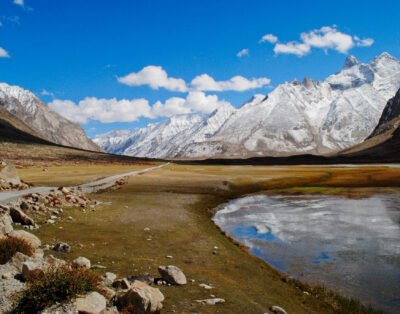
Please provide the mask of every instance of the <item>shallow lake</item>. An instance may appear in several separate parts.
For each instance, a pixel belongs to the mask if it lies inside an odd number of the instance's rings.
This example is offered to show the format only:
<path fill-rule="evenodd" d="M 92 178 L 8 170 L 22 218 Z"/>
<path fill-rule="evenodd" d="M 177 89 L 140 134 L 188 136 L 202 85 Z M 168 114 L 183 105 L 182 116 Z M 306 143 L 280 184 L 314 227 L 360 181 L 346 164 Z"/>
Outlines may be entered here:
<path fill-rule="evenodd" d="M 373 306 L 393 313 L 399 313 L 400 309 L 400 197 L 393 195 L 378 195 L 360 199 L 352 199 L 337 197 L 313 196 L 269 196 L 261 195 L 241 198 L 228 203 L 216 213 L 213 219 L 215 223 L 232 237 L 248 247 L 251 253 L 261 258 L 272 266 L 294 278 L 313 284 L 322 284 L 344 295 L 353 297 Z"/>

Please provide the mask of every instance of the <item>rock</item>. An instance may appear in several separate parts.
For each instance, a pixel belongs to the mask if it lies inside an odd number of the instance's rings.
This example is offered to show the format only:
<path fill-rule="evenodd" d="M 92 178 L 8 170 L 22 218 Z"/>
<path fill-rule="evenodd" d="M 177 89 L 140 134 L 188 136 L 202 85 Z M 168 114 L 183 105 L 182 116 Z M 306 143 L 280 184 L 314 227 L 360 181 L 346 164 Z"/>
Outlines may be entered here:
<path fill-rule="evenodd" d="M 209 290 L 213 289 L 213 287 L 209 285 L 202 283 L 203 284 L 199 284 L 199 286 L 207 290 Z"/>
<path fill-rule="evenodd" d="M 30 257 L 20 252 L 16 252 L 18 253 L 15 253 L 11 260 L 10 259 L 9 264 L 16 268 L 19 272 L 22 272 L 22 266 L 24 262 L 30 259 Z"/>
<path fill-rule="evenodd" d="M 24 201 L 23 200 L 20 204 L 21 211 L 22 210 L 28 210 L 30 209 L 30 205 Z"/>
<path fill-rule="evenodd" d="M 66 243 L 60 242 L 61 243 L 57 243 L 53 248 L 54 251 L 67 253 L 71 251 L 71 249 L 70 245 Z"/>
<path fill-rule="evenodd" d="M 197 304 L 198 303 L 209 305 L 214 305 L 218 304 L 225 303 L 225 300 L 221 298 L 209 298 L 211 299 L 196 300 Z"/>
<path fill-rule="evenodd" d="M 187 284 L 187 280 L 186 277 L 182 271 L 182 270 L 175 266 L 171 265 L 167 266 L 159 266 L 158 268 L 159 274 L 160 272 L 161 277 L 169 283 L 179 285 L 183 285 Z"/>
<path fill-rule="evenodd" d="M 130 288 L 131 286 L 131 285 L 127 278 L 125 278 L 118 280 L 114 281 L 112 286 L 115 288 L 121 289 L 125 290 Z"/>
<path fill-rule="evenodd" d="M 13 231 L 12 223 L 12 219 L 10 215 L 8 213 L 4 212 L 2 213 L 0 213 L 0 236 L 6 235 Z"/>
<path fill-rule="evenodd" d="M 275 305 L 273 306 L 269 309 L 273 312 L 271 313 L 278 314 L 287 314 L 287 313 L 282 307 Z"/>
<path fill-rule="evenodd" d="M 154 282 L 154 278 L 148 274 L 146 273 L 147 274 L 143 274 L 134 276 L 130 276 L 128 279 L 130 283 L 132 283 L 136 281 L 139 281 L 147 283 L 147 284 L 152 285 Z"/>
<path fill-rule="evenodd" d="M 78 268 L 82 267 L 88 269 L 92 268 L 91 267 L 91 263 L 90 260 L 84 257 L 79 257 L 74 260 L 73 260 L 72 264 L 74 267 L 78 267 Z"/>
<path fill-rule="evenodd" d="M 97 292 L 91 292 L 84 297 L 80 297 L 76 299 L 75 304 L 77 309 L 79 313 L 86 314 L 104 314 L 106 310 L 106 300 L 103 295 Z"/>
<path fill-rule="evenodd" d="M 46 224 L 54 224 L 55 222 L 55 220 L 51 219 L 47 219 L 46 222 Z"/>
<path fill-rule="evenodd" d="M 0 179 L 2 179 L 6 182 L 10 183 L 14 185 L 18 185 L 22 183 L 21 182 L 16 170 L 15 166 L 11 165 L 12 164 L 8 164 L 3 167 L 0 167 Z"/>
<path fill-rule="evenodd" d="M 108 300 L 109 300 L 113 299 L 116 295 L 116 291 L 110 288 L 103 284 L 99 286 L 99 292 Z"/>
<path fill-rule="evenodd" d="M 99 264 L 95 264 L 90 268 L 95 269 L 105 269 L 108 267 Z"/>
<path fill-rule="evenodd" d="M 57 258 L 52 255 L 50 255 L 45 258 L 45 262 L 50 265 L 56 267 L 62 266 L 67 264 L 68 263 L 64 260 Z"/>
<path fill-rule="evenodd" d="M 119 297 L 118 301 L 118 305 L 119 309 L 126 307 L 131 306 L 135 309 L 135 313 L 143 314 L 154 313 L 158 313 L 162 308 L 162 303 L 164 300 L 164 296 L 158 288 L 151 287 L 145 283 L 139 281 L 135 281 L 130 289 L 124 294 Z"/>
<path fill-rule="evenodd" d="M 64 187 L 60 187 L 59 190 L 64 194 L 69 194 L 70 192 L 70 190 L 68 188 Z"/>
<path fill-rule="evenodd" d="M 38 238 L 34 235 L 26 231 L 22 230 L 14 230 L 8 234 L 9 237 L 20 238 L 25 240 L 35 249 L 39 248 L 41 246 L 41 242 L 39 238 Z"/>
<path fill-rule="evenodd" d="M 35 225 L 35 223 L 33 219 L 27 215 L 21 210 L 13 207 L 11 207 L 10 210 L 10 215 L 14 223 L 21 223 L 22 225 L 26 225 L 31 226 Z"/>
<path fill-rule="evenodd" d="M 104 277 L 103 281 L 105 285 L 111 286 L 116 279 L 117 277 L 117 275 L 111 272 L 106 272 L 103 277 Z"/>
<path fill-rule="evenodd" d="M 25 281 L 33 280 L 33 279 L 38 277 L 39 276 L 44 275 L 44 271 L 48 266 L 48 265 L 42 262 L 31 260 L 27 260 L 29 261 L 25 261 L 22 265 L 22 275 Z"/>

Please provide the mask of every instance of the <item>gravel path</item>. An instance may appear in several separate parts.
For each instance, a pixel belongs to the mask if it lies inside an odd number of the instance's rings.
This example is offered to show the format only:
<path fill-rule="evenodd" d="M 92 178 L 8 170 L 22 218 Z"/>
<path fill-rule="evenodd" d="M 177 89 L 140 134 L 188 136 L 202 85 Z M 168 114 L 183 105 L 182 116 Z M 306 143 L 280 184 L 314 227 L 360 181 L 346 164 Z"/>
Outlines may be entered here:
<path fill-rule="evenodd" d="M 91 193 L 100 190 L 108 188 L 115 184 L 115 182 L 125 177 L 136 175 L 140 175 L 150 171 L 156 170 L 162 168 L 170 163 L 167 163 L 162 165 L 134 171 L 108 177 L 102 179 L 79 185 L 75 187 L 86 193 Z M 28 194 L 35 193 L 47 193 L 54 189 L 59 187 L 36 187 L 32 188 L 19 191 L 14 191 L 0 192 L 0 204 L 5 204 L 11 201 L 15 200 Z"/>

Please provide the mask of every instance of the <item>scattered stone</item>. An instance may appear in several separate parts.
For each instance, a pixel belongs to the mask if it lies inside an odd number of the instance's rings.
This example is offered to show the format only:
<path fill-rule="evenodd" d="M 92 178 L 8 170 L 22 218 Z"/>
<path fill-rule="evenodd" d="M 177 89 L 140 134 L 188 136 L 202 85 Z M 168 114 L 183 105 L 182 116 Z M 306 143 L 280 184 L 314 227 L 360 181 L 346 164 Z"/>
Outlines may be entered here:
<path fill-rule="evenodd" d="M 104 277 L 103 281 L 105 285 L 110 286 L 111 286 L 116 279 L 117 278 L 116 274 L 115 274 L 111 272 L 106 272 L 103 277 Z"/>
<path fill-rule="evenodd" d="M 117 280 L 113 282 L 112 286 L 115 288 L 125 290 L 130 289 L 131 285 L 128 279 L 126 278 L 122 278 L 124 279 Z"/>
<path fill-rule="evenodd" d="M 105 285 L 101 285 L 99 288 L 99 292 L 108 300 L 109 300 L 113 299 L 116 295 L 116 291 L 110 288 Z"/>
<path fill-rule="evenodd" d="M 95 269 L 105 269 L 108 267 L 99 264 L 95 264 L 90 268 Z"/>
<path fill-rule="evenodd" d="M 8 279 L 12 278 L 12 273 L 10 272 L 6 272 L 8 273 L 3 273 L 2 275 L 2 279 Z"/>
<path fill-rule="evenodd" d="M 204 283 L 200 284 L 199 285 L 199 286 L 207 290 L 209 290 L 213 289 L 213 287 Z"/>
<path fill-rule="evenodd" d="M 105 312 L 106 308 L 106 300 L 103 295 L 97 292 L 91 292 L 84 297 L 80 297 L 76 299 L 75 304 L 77 309 L 79 313 L 86 314 L 102 314 Z"/>
<path fill-rule="evenodd" d="M 27 260 L 29 261 L 25 261 L 22 265 L 22 275 L 25 281 L 28 281 L 38 277 L 39 276 L 44 275 L 44 270 L 48 265 L 42 262 L 31 260 Z"/>
<path fill-rule="evenodd" d="M 130 289 L 124 294 L 119 297 L 117 302 L 120 309 L 124 307 L 131 306 L 139 313 L 157 313 L 161 311 L 162 307 L 162 303 L 164 300 L 164 296 L 158 288 L 151 287 L 145 283 L 139 281 L 135 281 Z"/>
<path fill-rule="evenodd" d="M 66 243 L 60 242 L 61 243 L 57 243 L 53 248 L 54 251 L 67 253 L 71 251 L 71 249 L 70 245 Z"/>
<path fill-rule="evenodd" d="M 13 207 L 11 207 L 10 210 L 10 215 L 13 221 L 17 223 L 21 223 L 22 225 L 26 225 L 31 226 L 35 225 L 35 223 L 33 219 L 27 215 L 21 210 Z"/>
<path fill-rule="evenodd" d="M 46 222 L 46 224 L 54 224 L 55 222 L 55 220 L 51 219 L 47 219 Z"/>
<path fill-rule="evenodd" d="M 271 313 L 278 314 L 287 314 L 287 313 L 282 307 L 274 305 L 275 306 L 273 306 L 269 309 L 273 312 Z"/>
<path fill-rule="evenodd" d="M 8 213 L 4 212 L 2 213 L 0 213 L 0 236 L 6 235 L 13 231 L 12 223 L 12 219 L 10 215 Z M 4 208 L 3 206 L 2 210 Z"/>
<path fill-rule="evenodd" d="M 30 259 L 30 257 L 20 252 L 16 252 L 9 263 L 11 265 L 16 268 L 19 272 L 22 272 L 22 266 L 24 262 Z"/>
<path fill-rule="evenodd" d="M 162 278 L 171 284 L 182 285 L 183 285 L 187 284 L 187 280 L 182 270 L 175 266 L 171 265 L 167 266 L 160 266 L 159 265 L 158 270 Z"/>
<path fill-rule="evenodd" d="M 84 257 L 79 257 L 74 260 L 73 259 L 72 265 L 79 268 L 84 268 L 89 269 L 91 268 L 91 264 L 90 260 Z"/>
<path fill-rule="evenodd" d="M 136 281 L 139 281 L 144 282 L 150 285 L 152 285 L 155 281 L 155 279 L 153 277 L 146 273 L 147 274 L 143 274 L 135 276 L 130 276 L 128 279 L 130 283 L 132 283 Z"/>
<path fill-rule="evenodd" d="M 25 240 L 35 249 L 39 248 L 41 246 L 41 242 L 39 238 L 38 238 L 34 235 L 26 231 L 22 230 L 14 230 L 8 234 L 9 237 L 20 238 Z"/>
<path fill-rule="evenodd" d="M 173 256 L 169 255 L 167 255 L 166 258 L 169 259 L 173 259 Z"/>
<path fill-rule="evenodd" d="M 196 300 L 197 303 L 209 305 L 214 305 L 218 304 L 225 303 L 225 300 L 221 298 L 209 298 L 211 299 Z"/>
<path fill-rule="evenodd" d="M 149 227 L 145 227 L 144 230 L 146 232 L 150 231 L 150 228 Z"/>

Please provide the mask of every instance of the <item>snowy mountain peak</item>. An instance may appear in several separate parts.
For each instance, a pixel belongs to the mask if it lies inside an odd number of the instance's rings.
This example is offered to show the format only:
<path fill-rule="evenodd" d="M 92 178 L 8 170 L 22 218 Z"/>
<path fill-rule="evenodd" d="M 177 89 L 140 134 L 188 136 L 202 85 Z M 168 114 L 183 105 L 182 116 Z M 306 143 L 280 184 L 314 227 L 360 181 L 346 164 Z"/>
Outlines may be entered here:
<path fill-rule="evenodd" d="M 33 135 L 54 143 L 69 146 L 92 150 L 100 150 L 100 148 L 87 138 L 83 130 L 77 125 L 64 118 L 52 110 L 42 102 L 31 92 L 18 86 L 14 86 L 4 83 L 0 83 L 0 108 L 6 111 L 24 124 L 28 126 Z"/>
<path fill-rule="evenodd" d="M 349 55 L 346 59 L 344 64 L 343 69 L 345 69 L 353 67 L 353 66 L 358 64 L 360 63 L 357 58 L 351 55 Z"/>
<path fill-rule="evenodd" d="M 354 56 L 347 57 L 344 68 L 339 72 L 330 76 L 323 81 L 315 81 L 310 78 L 305 78 L 302 83 L 296 80 L 279 85 L 267 95 L 256 95 L 238 109 L 222 106 L 209 115 L 201 115 L 194 119 L 187 115 L 179 124 L 180 128 L 171 128 L 170 122 L 161 122 L 132 132 L 116 152 L 135 156 L 200 158 L 215 157 L 238 158 L 256 156 L 281 156 L 306 153 L 317 154 L 332 153 L 359 144 L 370 134 L 377 124 L 387 101 L 394 96 L 400 87 L 400 62 L 389 54 L 384 53 L 367 64 L 359 62 Z"/>

